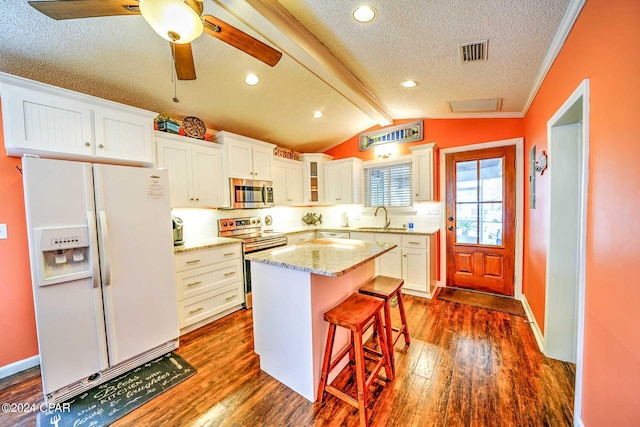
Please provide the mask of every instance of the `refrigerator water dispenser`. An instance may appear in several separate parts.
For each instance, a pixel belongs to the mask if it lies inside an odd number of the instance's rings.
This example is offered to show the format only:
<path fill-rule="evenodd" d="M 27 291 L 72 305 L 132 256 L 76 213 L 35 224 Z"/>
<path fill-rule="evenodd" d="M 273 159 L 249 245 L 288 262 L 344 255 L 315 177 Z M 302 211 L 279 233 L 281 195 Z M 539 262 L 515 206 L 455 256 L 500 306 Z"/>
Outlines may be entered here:
<path fill-rule="evenodd" d="M 40 247 L 39 277 L 38 278 L 39 286 L 43 286 L 91 277 L 92 271 L 90 252 L 90 246 L 89 231 L 87 226 L 80 227 L 46 228 L 35 229 L 36 244 Z"/>

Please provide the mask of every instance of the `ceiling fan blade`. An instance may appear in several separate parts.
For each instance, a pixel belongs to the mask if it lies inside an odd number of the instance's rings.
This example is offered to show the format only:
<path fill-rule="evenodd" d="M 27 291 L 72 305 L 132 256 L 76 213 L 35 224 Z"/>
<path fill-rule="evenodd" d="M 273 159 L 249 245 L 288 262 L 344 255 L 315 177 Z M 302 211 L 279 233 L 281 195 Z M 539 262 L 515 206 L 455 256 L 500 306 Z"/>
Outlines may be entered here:
<path fill-rule="evenodd" d="M 227 23 L 216 18 L 210 15 L 203 16 L 204 32 L 229 44 L 272 67 L 276 65 L 282 56 L 281 52 L 271 47 Z"/>
<path fill-rule="evenodd" d="M 42 13 L 54 19 L 59 20 L 80 18 L 97 17 L 120 15 L 140 15 L 138 2 L 134 0 L 59 0 L 57 1 L 29 1 L 30 5 Z"/>
<path fill-rule="evenodd" d="M 178 80 L 195 80 L 196 76 L 195 67 L 190 43 L 184 44 L 171 44 L 172 54 L 174 54 L 176 73 Z"/>

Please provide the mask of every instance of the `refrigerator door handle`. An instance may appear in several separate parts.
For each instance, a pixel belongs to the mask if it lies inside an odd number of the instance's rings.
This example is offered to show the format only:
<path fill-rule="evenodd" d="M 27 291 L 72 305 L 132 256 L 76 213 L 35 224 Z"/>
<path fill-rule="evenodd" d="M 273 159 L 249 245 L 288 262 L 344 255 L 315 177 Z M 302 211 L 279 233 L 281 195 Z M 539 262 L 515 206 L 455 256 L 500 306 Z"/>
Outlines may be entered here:
<path fill-rule="evenodd" d="M 99 257 L 97 247 L 97 238 L 96 219 L 93 211 L 87 211 L 87 218 L 89 234 L 91 258 L 91 265 L 93 284 L 93 288 L 98 288 L 100 285 Z"/>
<path fill-rule="evenodd" d="M 108 226 L 107 222 L 106 213 L 104 210 L 100 210 L 99 213 L 100 224 L 101 246 L 100 250 L 103 255 L 102 258 L 103 264 L 101 265 L 102 269 L 103 277 L 103 286 L 109 286 L 111 279 L 111 274 L 109 256 L 109 241 Z"/>

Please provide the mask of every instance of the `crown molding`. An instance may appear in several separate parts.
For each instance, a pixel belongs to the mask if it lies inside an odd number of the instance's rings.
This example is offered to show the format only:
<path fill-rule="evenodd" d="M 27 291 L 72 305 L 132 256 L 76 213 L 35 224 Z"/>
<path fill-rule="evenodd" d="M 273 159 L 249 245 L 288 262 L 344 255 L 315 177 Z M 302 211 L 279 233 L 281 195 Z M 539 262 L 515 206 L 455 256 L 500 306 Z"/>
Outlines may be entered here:
<path fill-rule="evenodd" d="M 526 116 L 527 113 L 545 78 L 563 46 L 580 13 L 587 0 L 571 0 L 570 3 L 544 59 L 540 69 L 537 75 L 530 93 L 522 112 L 522 117 Z"/>

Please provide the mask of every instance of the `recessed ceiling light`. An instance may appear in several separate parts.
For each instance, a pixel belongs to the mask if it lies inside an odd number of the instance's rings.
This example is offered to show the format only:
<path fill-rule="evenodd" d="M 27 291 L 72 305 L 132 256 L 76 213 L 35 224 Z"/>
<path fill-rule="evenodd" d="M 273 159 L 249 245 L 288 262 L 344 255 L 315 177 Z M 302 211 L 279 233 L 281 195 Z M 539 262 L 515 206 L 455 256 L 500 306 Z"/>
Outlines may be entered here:
<path fill-rule="evenodd" d="M 313 117 L 314 119 L 318 119 L 322 117 L 323 117 L 323 112 L 319 111 L 315 111 L 317 112 L 314 112 Z"/>
<path fill-rule="evenodd" d="M 368 23 L 374 20 L 377 15 L 377 11 L 374 7 L 366 5 L 362 5 L 353 11 L 353 16 L 356 21 L 363 23 Z"/>
<path fill-rule="evenodd" d="M 414 80 L 406 80 L 402 82 L 401 81 L 401 85 L 406 88 L 413 88 L 419 85 L 419 82 L 418 82 Z"/>
<path fill-rule="evenodd" d="M 258 76 L 252 73 L 249 74 L 248 73 L 244 80 L 247 85 L 252 86 L 256 85 L 258 84 L 260 80 Z"/>

